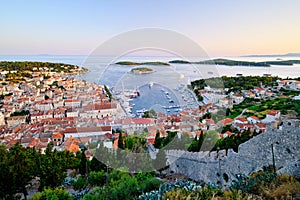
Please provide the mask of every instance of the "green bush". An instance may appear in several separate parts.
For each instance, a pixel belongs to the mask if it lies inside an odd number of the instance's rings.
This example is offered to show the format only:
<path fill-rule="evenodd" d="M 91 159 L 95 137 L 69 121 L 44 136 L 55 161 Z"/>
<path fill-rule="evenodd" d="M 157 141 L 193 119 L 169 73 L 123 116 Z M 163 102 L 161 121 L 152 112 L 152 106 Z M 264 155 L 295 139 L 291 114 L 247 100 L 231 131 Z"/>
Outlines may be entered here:
<path fill-rule="evenodd" d="M 106 179 L 106 175 L 104 171 L 101 171 L 97 172 L 90 172 L 88 179 L 89 184 L 92 186 L 101 186 L 105 184 Z"/>
<path fill-rule="evenodd" d="M 63 189 L 64 188 L 59 187 L 58 188 L 52 189 L 44 189 L 44 191 L 43 192 L 34 194 L 31 200 L 72 200 L 72 196 Z"/>

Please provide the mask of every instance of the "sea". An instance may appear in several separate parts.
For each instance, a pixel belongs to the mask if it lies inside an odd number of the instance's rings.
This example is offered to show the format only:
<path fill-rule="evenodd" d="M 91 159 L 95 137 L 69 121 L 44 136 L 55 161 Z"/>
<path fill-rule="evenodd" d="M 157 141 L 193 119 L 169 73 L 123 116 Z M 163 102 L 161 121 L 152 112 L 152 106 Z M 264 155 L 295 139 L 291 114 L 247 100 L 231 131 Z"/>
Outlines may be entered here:
<path fill-rule="evenodd" d="M 268 67 L 238 66 L 212 65 L 178 64 L 171 64 L 170 66 L 152 65 L 143 65 L 143 67 L 152 68 L 155 72 L 147 74 L 134 74 L 129 71 L 138 66 L 127 66 L 114 64 L 118 61 L 149 62 L 153 62 L 157 61 L 166 62 L 173 60 L 182 59 L 175 56 L 144 56 L 142 55 L 121 57 L 107 56 L 67 55 L 0 55 L 0 61 L 33 61 L 50 62 L 70 64 L 81 66 L 89 69 L 88 73 L 82 74 L 75 77 L 77 78 L 101 85 L 106 85 L 116 93 L 123 91 L 139 91 L 140 96 L 130 101 L 131 111 L 133 115 L 137 115 L 139 110 L 146 110 L 153 109 L 157 111 L 169 113 L 178 113 L 182 108 L 189 107 L 195 107 L 199 106 L 193 94 L 186 87 L 191 81 L 204 78 L 227 76 L 262 76 L 266 74 L 283 78 L 293 78 L 300 77 L 300 64 L 289 66 L 272 65 Z M 300 57 L 290 57 L 284 56 L 280 57 L 266 56 L 251 56 L 247 57 L 221 57 L 227 59 L 249 61 L 259 61 L 292 60 L 300 60 Z M 185 58 L 190 61 L 201 61 L 194 57 Z"/>

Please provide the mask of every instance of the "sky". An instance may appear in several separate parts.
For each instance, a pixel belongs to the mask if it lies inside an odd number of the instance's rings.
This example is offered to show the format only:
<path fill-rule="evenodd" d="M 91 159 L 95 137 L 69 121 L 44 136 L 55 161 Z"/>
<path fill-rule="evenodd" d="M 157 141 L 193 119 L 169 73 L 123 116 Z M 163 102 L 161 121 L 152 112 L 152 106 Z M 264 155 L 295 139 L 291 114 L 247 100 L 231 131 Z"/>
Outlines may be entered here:
<path fill-rule="evenodd" d="M 53 54 L 58 55 L 88 55 L 102 43 L 119 34 L 136 29 L 152 27 L 172 30 L 188 37 L 199 45 L 211 56 L 233 56 L 259 54 L 283 54 L 293 52 L 300 52 L 300 1 L 296 0 L 245 0 L 241 1 L 231 0 L 191 0 L 187 1 L 177 0 L 118 0 L 111 0 L 107 1 L 101 0 L 11 0 L 7 1 L 2 0 L 0 8 L 0 54 L 7 55 Z"/>

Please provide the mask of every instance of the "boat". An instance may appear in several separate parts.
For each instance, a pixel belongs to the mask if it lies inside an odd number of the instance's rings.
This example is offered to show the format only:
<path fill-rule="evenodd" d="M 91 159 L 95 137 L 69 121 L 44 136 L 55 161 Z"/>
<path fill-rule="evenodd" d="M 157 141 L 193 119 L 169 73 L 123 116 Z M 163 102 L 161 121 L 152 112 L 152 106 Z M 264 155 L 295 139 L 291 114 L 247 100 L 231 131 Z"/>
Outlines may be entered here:
<path fill-rule="evenodd" d="M 149 84 L 149 88 L 152 88 L 154 84 L 155 83 L 151 82 Z"/>
<path fill-rule="evenodd" d="M 272 75 L 268 73 L 264 74 L 263 75 L 263 76 L 268 77 L 270 77 Z"/>
<path fill-rule="evenodd" d="M 134 114 L 130 114 L 127 116 L 133 118 L 137 115 Z"/>
<path fill-rule="evenodd" d="M 135 111 L 137 112 L 135 113 L 140 113 L 140 114 L 148 111 L 148 110 L 144 108 L 140 110 Z"/>
<path fill-rule="evenodd" d="M 174 101 L 173 100 L 169 100 L 169 103 L 174 103 Z"/>
<path fill-rule="evenodd" d="M 172 108 L 180 108 L 180 105 L 172 105 L 174 106 L 169 106 Z"/>
<path fill-rule="evenodd" d="M 239 73 L 237 73 L 236 76 L 243 76 L 243 74 Z"/>

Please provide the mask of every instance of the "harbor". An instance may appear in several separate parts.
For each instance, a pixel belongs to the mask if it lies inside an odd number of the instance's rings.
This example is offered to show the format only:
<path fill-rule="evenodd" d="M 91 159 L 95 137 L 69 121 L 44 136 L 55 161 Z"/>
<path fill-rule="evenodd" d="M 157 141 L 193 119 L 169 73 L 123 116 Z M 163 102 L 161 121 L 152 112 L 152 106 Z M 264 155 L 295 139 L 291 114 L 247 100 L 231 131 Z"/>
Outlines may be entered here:
<path fill-rule="evenodd" d="M 184 84 L 180 85 L 172 90 L 161 85 L 152 82 L 142 86 L 137 89 L 126 90 L 118 91 L 113 91 L 115 98 L 119 100 L 124 110 L 129 117 L 143 117 L 144 113 L 152 109 L 156 112 L 163 112 L 167 114 L 177 114 L 185 108 L 192 107 L 197 107 L 200 105 L 197 101 L 192 91 L 188 90 Z"/>

